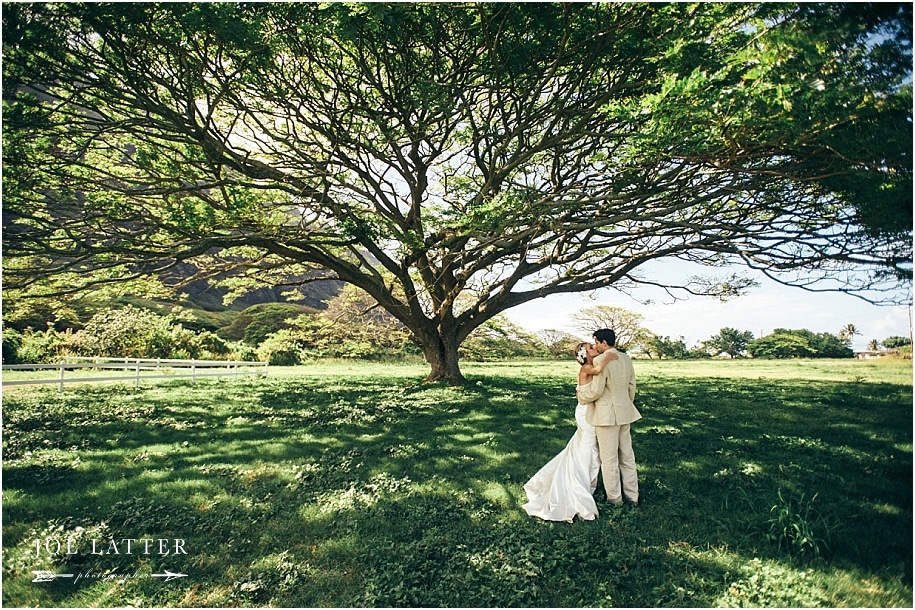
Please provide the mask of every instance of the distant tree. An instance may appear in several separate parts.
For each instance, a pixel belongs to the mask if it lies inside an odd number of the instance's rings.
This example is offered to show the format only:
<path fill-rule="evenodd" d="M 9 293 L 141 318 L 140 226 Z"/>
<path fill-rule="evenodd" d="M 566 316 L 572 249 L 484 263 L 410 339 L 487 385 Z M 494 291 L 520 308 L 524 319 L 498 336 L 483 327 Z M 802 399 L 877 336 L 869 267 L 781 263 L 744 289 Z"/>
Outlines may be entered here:
<path fill-rule="evenodd" d="M 911 359 L 912 357 L 912 343 L 910 337 L 894 336 L 884 338 L 883 345 L 886 349 L 894 350 L 900 357 Z"/>
<path fill-rule="evenodd" d="M 316 310 L 300 305 L 288 303 L 261 303 L 247 308 L 237 314 L 229 325 L 219 330 L 217 334 L 225 339 L 232 341 L 242 340 L 251 346 L 256 347 L 265 340 L 267 336 L 281 329 L 290 327 L 289 321 L 304 313 L 316 313 Z"/>
<path fill-rule="evenodd" d="M 814 355 L 814 351 L 806 339 L 792 333 L 775 331 L 771 334 L 754 340 L 748 343 L 747 350 L 750 355 L 755 358 L 773 358 L 782 359 L 787 358 L 810 357 Z"/>
<path fill-rule="evenodd" d="M 327 302 L 327 308 L 318 315 L 325 322 L 321 333 L 323 345 L 335 355 L 346 357 L 346 353 L 336 354 L 341 347 L 349 346 L 353 351 L 353 357 L 362 357 L 355 354 L 373 355 L 372 357 L 392 357 L 416 352 L 416 347 L 407 328 L 398 320 L 383 308 L 367 293 L 351 285 L 345 285 L 337 295 Z M 329 341 L 336 341 L 338 346 L 331 348 Z"/>
<path fill-rule="evenodd" d="M 500 360 L 516 358 L 546 357 L 549 353 L 547 347 L 540 338 L 508 320 L 506 316 L 500 315 L 493 318 L 475 330 L 461 346 L 461 356 L 472 360 L 483 361 Z"/>
<path fill-rule="evenodd" d="M 885 338 L 882 342 L 883 346 L 888 349 L 892 349 L 901 347 L 911 345 L 911 339 L 907 337 L 899 336 L 892 336 Z"/>
<path fill-rule="evenodd" d="M 805 337 L 814 351 L 815 357 L 828 358 L 853 358 L 854 352 L 846 342 L 841 340 L 838 336 L 827 332 L 817 333 L 807 330 L 796 330 L 787 332 L 793 332 L 800 336 Z"/>
<path fill-rule="evenodd" d="M 552 329 L 539 330 L 537 334 L 546 346 L 550 354 L 555 357 L 569 356 L 574 348 L 575 344 L 582 340 L 580 337 L 571 334 L 565 331 Z"/>
<path fill-rule="evenodd" d="M 781 329 L 775 329 L 772 334 L 759 338 L 748 343 L 747 348 L 748 353 L 755 358 L 782 358 L 805 357 L 838 358 L 849 358 L 854 356 L 853 352 L 846 343 L 837 336 L 829 333 L 817 333 L 804 329 L 797 330 Z"/>
<path fill-rule="evenodd" d="M 629 352 L 635 356 L 644 356 L 650 359 L 661 356 L 655 350 L 655 342 L 657 335 L 646 328 L 641 328 L 629 345 Z"/>
<path fill-rule="evenodd" d="M 874 339 L 872 339 L 868 344 L 868 350 L 873 352 L 877 352 L 880 348 L 880 344 L 878 340 Z"/>
<path fill-rule="evenodd" d="M 651 352 L 657 355 L 659 359 L 667 358 L 672 359 L 686 359 L 692 356 L 682 337 L 676 340 L 669 337 L 654 336 L 649 340 Z"/>
<path fill-rule="evenodd" d="M 749 331 L 740 331 L 734 328 L 727 327 L 721 329 L 718 333 L 703 343 L 709 354 L 715 356 L 722 353 L 727 353 L 732 359 L 745 353 L 748 343 L 754 339 L 753 333 Z"/>
<path fill-rule="evenodd" d="M 608 328 L 616 331 L 616 340 L 617 346 L 624 350 L 629 348 L 642 329 L 643 316 L 620 307 L 603 305 L 598 305 L 581 310 L 572 316 L 572 326 L 589 339 L 595 330 L 602 328 Z"/>
<path fill-rule="evenodd" d="M 854 336 L 861 334 L 857 329 L 854 324 L 847 324 L 844 328 L 839 331 L 838 337 L 843 341 L 849 344 L 852 342 Z"/>

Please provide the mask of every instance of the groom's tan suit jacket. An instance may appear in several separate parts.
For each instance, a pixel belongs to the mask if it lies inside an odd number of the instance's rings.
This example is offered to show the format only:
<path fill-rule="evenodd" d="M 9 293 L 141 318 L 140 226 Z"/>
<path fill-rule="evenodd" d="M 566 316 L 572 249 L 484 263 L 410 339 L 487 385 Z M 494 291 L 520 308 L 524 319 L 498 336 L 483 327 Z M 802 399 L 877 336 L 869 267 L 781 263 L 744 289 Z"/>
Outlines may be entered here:
<path fill-rule="evenodd" d="M 633 401 L 636 394 L 636 385 L 633 365 L 628 355 L 612 348 L 595 358 L 595 364 L 603 363 L 603 371 L 594 377 L 589 385 L 578 387 L 579 402 L 588 405 L 585 417 L 587 422 L 594 426 L 613 426 L 629 424 L 640 419 L 641 415 L 634 405 Z M 610 360 L 611 354 L 615 354 L 618 359 Z"/>

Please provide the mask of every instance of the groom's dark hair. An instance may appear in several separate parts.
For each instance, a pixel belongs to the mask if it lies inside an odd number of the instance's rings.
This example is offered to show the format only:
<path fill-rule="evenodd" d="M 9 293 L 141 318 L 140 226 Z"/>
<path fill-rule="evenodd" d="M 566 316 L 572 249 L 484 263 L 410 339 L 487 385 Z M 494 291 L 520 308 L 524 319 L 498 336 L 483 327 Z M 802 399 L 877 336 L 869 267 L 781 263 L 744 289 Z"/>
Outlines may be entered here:
<path fill-rule="evenodd" d="M 597 341 L 606 342 L 610 347 L 615 346 L 616 338 L 615 330 L 609 329 L 604 328 L 596 330 L 593 334 L 593 338 Z"/>

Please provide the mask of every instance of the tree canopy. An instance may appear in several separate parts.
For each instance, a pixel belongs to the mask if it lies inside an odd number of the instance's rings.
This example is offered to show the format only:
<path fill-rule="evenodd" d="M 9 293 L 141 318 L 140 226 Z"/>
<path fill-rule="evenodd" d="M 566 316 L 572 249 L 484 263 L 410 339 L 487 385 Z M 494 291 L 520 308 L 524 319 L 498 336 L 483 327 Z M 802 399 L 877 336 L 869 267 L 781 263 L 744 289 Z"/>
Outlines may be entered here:
<path fill-rule="evenodd" d="M 643 320 L 643 315 L 619 307 L 602 305 L 583 308 L 572 316 L 572 322 L 575 329 L 590 340 L 594 331 L 603 328 L 614 329 L 616 336 L 616 345 L 624 350 L 639 339 L 647 332 L 642 326 Z"/>
<path fill-rule="evenodd" d="M 886 338 L 881 342 L 884 347 L 890 349 L 902 347 L 907 345 L 911 345 L 911 339 L 907 337 L 897 336 L 891 336 Z"/>
<path fill-rule="evenodd" d="M 748 344 L 755 339 L 752 332 L 748 331 L 741 331 L 737 329 L 729 327 L 725 327 L 707 341 L 703 342 L 703 346 L 711 356 L 716 356 L 722 353 L 728 354 L 731 358 L 735 358 L 745 353 Z"/>
<path fill-rule="evenodd" d="M 177 264 L 193 264 L 202 276 L 243 289 L 248 281 L 282 286 L 329 277 L 360 287 L 407 329 L 433 367 L 429 378 L 459 382 L 458 347 L 475 329 L 511 307 L 551 294 L 656 283 L 640 269 L 653 259 L 678 258 L 716 267 L 738 261 L 791 285 L 849 291 L 874 299 L 911 279 L 912 182 L 911 4 L 575 3 L 23 3 L 3 6 L 4 278 L 7 296 L 66 293 L 88 287 L 168 275 Z M 672 288 L 725 297 L 741 293 L 750 283 L 737 275 L 720 280 L 688 278 Z"/>
<path fill-rule="evenodd" d="M 854 353 L 844 340 L 830 333 L 817 333 L 806 329 L 792 330 L 778 328 L 770 334 L 751 341 L 746 346 L 750 355 L 755 358 L 797 358 L 801 357 L 824 358 L 848 358 L 853 357 Z"/>

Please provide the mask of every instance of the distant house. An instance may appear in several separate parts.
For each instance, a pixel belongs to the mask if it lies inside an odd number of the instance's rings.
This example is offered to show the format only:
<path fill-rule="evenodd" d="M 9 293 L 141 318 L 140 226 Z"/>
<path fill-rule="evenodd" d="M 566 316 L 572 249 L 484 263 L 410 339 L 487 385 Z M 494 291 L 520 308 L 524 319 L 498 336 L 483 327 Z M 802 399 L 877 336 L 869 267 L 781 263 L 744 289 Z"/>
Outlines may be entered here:
<path fill-rule="evenodd" d="M 868 360 L 877 359 L 889 356 L 899 356 L 899 348 L 894 348 L 892 349 L 887 349 L 875 351 L 871 350 L 861 351 L 856 351 L 854 355 L 858 359 Z"/>

